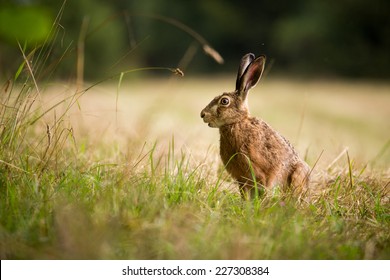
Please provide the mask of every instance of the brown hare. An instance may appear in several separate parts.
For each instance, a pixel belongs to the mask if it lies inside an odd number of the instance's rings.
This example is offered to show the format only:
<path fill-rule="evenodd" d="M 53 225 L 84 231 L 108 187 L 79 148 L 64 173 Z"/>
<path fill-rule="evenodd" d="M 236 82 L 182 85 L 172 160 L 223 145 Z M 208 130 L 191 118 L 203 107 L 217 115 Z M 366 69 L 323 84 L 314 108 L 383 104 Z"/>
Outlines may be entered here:
<path fill-rule="evenodd" d="M 304 161 L 300 159 L 290 142 L 272 128 L 265 121 L 250 116 L 248 105 L 248 91 L 256 85 L 262 76 L 266 59 L 263 55 L 257 58 L 249 52 L 241 60 L 238 71 L 235 91 L 226 93 L 216 97 L 201 111 L 201 119 L 211 127 L 219 128 L 220 136 L 220 155 L 227 170 L 238 183 L 242 198 L 252 198 L 256 192 L 256 187 L 269 189 L 275 186 L 286 187 L 291 187 L 295 190 L 306 190 L 309 182 L 310 168 Z"/>

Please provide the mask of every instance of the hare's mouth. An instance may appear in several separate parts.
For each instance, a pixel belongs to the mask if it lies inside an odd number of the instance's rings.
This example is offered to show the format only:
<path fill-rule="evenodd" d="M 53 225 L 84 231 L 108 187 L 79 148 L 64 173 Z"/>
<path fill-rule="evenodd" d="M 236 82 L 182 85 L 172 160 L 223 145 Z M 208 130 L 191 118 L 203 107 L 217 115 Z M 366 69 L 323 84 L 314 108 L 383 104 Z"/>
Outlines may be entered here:
<path fill-rule="evenodd" d="M 214 128 L 218 127 L 217 126 L 214 122 L 205 122 L 207 123 L 209 127 Z"/>
<path fill-rule="evenodd" d="M 201 116 L 205 124 L 206 123 L 207 123 L 209 127 L 215 128 L 216 126 L 217 128 L 217 124 L 214 119 L 214 118 L 211 117 L 207 115 L 203 115 Z"/>

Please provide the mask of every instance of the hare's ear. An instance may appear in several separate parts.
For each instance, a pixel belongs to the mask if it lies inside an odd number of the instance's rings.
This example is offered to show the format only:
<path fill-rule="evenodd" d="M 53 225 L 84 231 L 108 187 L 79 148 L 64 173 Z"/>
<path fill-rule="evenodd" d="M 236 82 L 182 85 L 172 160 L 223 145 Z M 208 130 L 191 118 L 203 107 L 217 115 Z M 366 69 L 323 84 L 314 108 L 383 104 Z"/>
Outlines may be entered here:
<path fill-rule="evenodd" d="M 241 60 L 240 63 L 237 75 L 236 84 L 236 90 L 239 90 L 240 86 L 241 79 L 248 66 L 250 65 L 255 58 L 255 55 L 251 53 L 247 53 L 249 54 L 244 55 Z"/>
<path fill-rule="evenodd" d="M 261 77 L 264 70 L 266 58 L 263 54 L 250 63 L 240 80 L 239 86 L 238 89 L 238 94 L 242 96 L 242 99 L 246 99 L 247 92 L 253 87 L 257 84 Z"/>

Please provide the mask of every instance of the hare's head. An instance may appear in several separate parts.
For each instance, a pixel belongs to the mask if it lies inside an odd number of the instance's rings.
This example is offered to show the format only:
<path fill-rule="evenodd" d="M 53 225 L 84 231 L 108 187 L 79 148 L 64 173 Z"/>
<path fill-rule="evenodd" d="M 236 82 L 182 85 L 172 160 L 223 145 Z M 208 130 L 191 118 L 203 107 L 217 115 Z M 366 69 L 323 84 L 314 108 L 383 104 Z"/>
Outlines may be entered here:
<path fill-rule="evenodd" d="M 236 83 L 236 88 L 234 92 L 224 93 L 221 95 L 214 98 L 201 112 L 201 118 L 211 127 L 220 127 L 238 122 L 249 116 L 249 110 L 247 102 L 247 95 L 249 90 L 256 85 L 260 79 L 263 72 L 266 58 L 263 55 L 256 58 L 253 54 L 249 53 L 244 56 L 241 60 L 238 71 Z"/>

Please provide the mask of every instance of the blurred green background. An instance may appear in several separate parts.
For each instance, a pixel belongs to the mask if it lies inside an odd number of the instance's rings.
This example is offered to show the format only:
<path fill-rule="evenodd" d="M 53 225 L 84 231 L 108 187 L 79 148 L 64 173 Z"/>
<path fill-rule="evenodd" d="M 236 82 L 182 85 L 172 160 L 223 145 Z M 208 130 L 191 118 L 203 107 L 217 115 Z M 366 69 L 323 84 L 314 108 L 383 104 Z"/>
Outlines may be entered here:
<path fill-rule="evenodd" d="M 186 1 L 172 0 L 118 0 L 114 1 L 92 0 L 70 0 L 66 1 L 40 0 L 0 0 L 0 79 L 12 78 L 22 62 L 20 47 L 28 53 L 35 48 L 36 52 L 28 57 L 32 60 L 36 59 L 42 48 L 50 49 L 50 57 L 45 58 L 46 67 L 55 78 L 72 79 L 76 74 L 78 54 L 82 53 L 84 77 L 90 80 L 102 79 L 112 74 L 138 67 L 156 66 L 185 68 L 186 74 L 202 75 L 235 71 L 239 58 L 245 53 L 250 52 L 267 55 L 272 74 L 289 75 L 303 77 L 332 77 L 388 79 L 390 75 L 390 0 L 340 0 L 336 1 L 282 0 L 239 0 L 190 0 Z M 170 18 L 193 29 L 221 54 L 225 61 L 224 65 L 217 64 L 210 56 L 205 55 L 199 42 L 176 25 L 168 22 L 160 17 Z M 59 23 L 53 27 L 56 17 Z"/>

